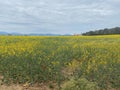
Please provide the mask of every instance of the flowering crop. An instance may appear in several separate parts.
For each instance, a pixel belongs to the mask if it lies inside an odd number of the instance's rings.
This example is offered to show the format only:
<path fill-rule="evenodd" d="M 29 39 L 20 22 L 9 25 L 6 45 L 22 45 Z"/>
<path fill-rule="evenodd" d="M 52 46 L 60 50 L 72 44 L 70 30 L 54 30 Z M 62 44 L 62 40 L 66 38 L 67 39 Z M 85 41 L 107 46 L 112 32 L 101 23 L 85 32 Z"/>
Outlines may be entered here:
<path fill-rule="evenodd" d="M 25 82 L 33 83 L 37 83 L 49 81 L 53 81 L 57 82 L 62 81 L 64 80 L 64 76 L 62 72 L 65 68 L 72 69 L 72 73 L 76 71 L 79 77 L 83 76 L 88 79 L 88 80 L 97 82 L 101 88 L 103 83 L 104 83 L 104 87 L 106 83 L 107 84 L 111 85 L 111 87 L 119 87 L 120 85 L 120 35 L 108 35 L 104 36 L 57 36 L 53 37 L 43 36 L 0 36 L 0 75 L 4 76 L 3 81 L 8 83 L 12 82 L 13 83 L 27 83 Z"/>

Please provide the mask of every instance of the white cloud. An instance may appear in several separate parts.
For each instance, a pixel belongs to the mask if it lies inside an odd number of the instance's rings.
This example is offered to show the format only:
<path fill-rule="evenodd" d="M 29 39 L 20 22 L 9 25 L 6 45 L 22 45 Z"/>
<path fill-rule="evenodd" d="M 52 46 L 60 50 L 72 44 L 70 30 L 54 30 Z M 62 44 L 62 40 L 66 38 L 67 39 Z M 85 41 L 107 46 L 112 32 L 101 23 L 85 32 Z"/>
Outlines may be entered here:
<path fill-rule="evenodd" d="M 86 24 L 86 25 L 90 23 L 103 22 L 104 20 L 108 21 L 107 20 L 113 18 L 115 18 L 115 16 L 120 14 L 119 7 L 120 9 L 120 6 L 117 6 L 118 2 L 120 4 L 119 0 L 92 0 L 94 1 L 86 0 L 63 0 L 65 1 L 59 0 L 19 0 L 0 0 L 0 23 L 8 26 L 8 30 L 11 27 L 13 27 L 17 29 L 21 27 L 24 29 L 31 27 L 34 31 L 35 27 L 36 29 L 40 28 L 49 29 L 58 29 L 66 26 L 66 28 L 69 27 L 73 28 L 72 23 L 73 25 L 75 24 L 79 25 L 80 24 Z M 112 22 L 116 22 L 112 19 L 111 23 Z M 119 15 L 118 18 L 120 18 Z M 71 25 L 71 26 L 68 25 L 72 24 Z M 2 27 L 1 25 L 0 28 Z"/>

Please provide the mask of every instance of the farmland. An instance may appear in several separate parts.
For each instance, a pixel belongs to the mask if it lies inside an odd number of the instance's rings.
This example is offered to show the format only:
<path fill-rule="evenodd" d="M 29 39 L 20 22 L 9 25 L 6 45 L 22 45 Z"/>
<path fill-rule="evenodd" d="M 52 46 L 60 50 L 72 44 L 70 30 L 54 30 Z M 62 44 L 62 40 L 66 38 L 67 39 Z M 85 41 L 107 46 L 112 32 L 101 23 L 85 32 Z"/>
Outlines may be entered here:
<path fill-rule="evenodd" d="M 57 88 L 60 90 L 97 90 L 102 89 L 100 90 L 108 89 L 106 90 L 115 89 L 120 89 L 120 35 L 105 35 L 103 36 L 50 36 L 0 36 L 0 76 L 2 76 L 1 81 L 2 79 L 2 83 L 9 84 L 26 84 L 45 83 L 49 82 L 56 83 Z M 51 83 L 50 88 L 54 88 Z M 84 85 L 85 84 L 84 88 L 80 85 Z M 89 88 L 93 88 L 94 89 L 89 89 Z M 82 83 L 77 83 L 80 82 Z"/>

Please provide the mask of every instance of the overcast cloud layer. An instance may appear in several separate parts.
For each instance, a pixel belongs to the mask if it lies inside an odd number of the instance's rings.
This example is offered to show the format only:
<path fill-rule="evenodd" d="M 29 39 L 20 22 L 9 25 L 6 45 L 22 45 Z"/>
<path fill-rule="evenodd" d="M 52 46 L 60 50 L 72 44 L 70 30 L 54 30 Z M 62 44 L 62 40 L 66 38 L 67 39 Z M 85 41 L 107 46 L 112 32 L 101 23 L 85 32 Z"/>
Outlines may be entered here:
<path fill-rule="evenodd" d="M 27 33 L 57 33 L 61 34 L 70 33 L 78 33 L 85 32 L 91 30 L 105 28 L 109 27 L 107 28 L 113 27 L 120 26 L 120 0 L 0 0 L 0 31 L 14 32 Z"/>

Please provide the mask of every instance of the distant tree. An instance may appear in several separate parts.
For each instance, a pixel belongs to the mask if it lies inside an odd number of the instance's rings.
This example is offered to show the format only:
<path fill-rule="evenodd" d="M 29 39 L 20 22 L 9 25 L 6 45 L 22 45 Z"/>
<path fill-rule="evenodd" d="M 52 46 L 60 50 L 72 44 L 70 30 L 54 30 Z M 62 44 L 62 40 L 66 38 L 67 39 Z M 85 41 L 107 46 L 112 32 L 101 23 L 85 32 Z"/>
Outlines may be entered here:
<path fill-rule="evenodd" d="M 93 31 L 91 31 L 81 34 L 84 35 L 105 35 L 116 34 L 120 34 L 120 27 L 117 27 L 109 29 L 107 28 Z"/>

